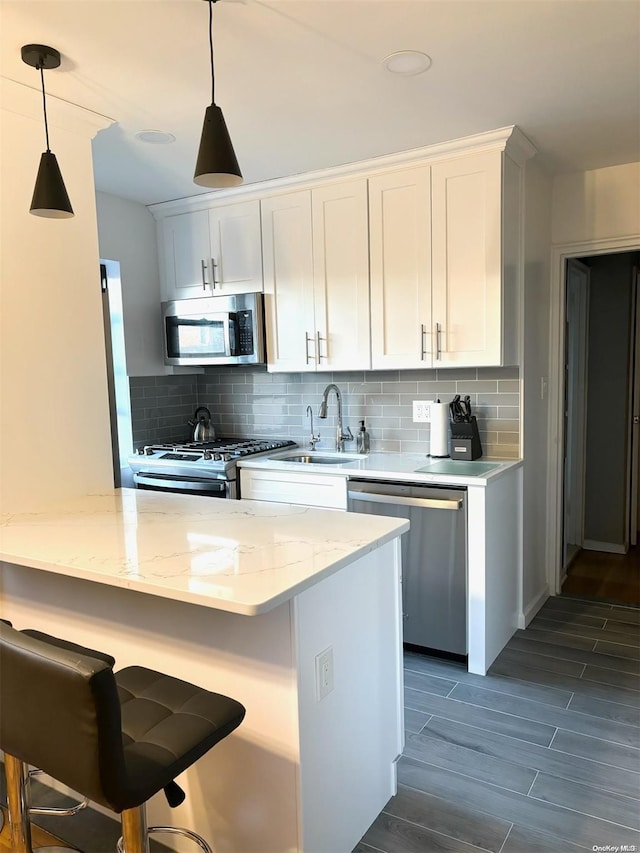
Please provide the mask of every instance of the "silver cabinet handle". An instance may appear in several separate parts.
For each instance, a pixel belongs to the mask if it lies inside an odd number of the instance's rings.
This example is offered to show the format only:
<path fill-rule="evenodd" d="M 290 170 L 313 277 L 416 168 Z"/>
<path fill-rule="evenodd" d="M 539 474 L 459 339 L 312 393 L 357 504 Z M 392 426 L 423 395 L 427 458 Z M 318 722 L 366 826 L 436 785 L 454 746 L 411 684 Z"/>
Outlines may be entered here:
<path fill-rule="evenodd" d="M 321 337 L 320 331 L 316 331 L 316 353 L 317 363 L 319 364 L 321 359 L 326 359 L 327 358 L 326 354 L 324 357 L 321 353 L 321 341 L 326 340 Z"/>
<path fill-rule="evenodd" d="M 306 364 L 309 364 L 311 360 L 309 353 L 309 343 L 314 342 L 314 338 L 307 333 L 309 332 L 305 332 L 305 358 Z M 313 361 L 315 364 L 315 353 L 313 357 Z"/>
<path fill-rule="evenodd" d="M 442 355 L 441 342 L 441 336 L 442 328 L 440 323 L 436 323 L 436 360 L 440 360 Z"/>
<path fill-rule="evenodd" d="M 426 360 L 426 325 L 421 323 L 421 360 Z"/>
<path fill-rule="evenodd" d="M 463 504 L 463 499 L 444 499 L 403 497 L 392 495 L 384 495 L 373 493 L 364 492 L 348 491 L 348 500 L 395 505 L 402 505 L 415 506 L 425 508 L 447 510 L 459 510 Z"/>
<path fill-rule="evenodd" d="M 216 280 L 215 270 L 216 270 L 217 265 L 215 260 L 212 256 L 211 261 L 212 277 L 212 281 L 211 286 L 212 290 L 215 290 L 217 285 L 221 282 Z"/>
<path fill-rule="evenodd" d="M 201 271 L 203 290 L 206 290 L 208 286 L 208 283 L 206 279 L 207 265 L 206 261 L 203 258 L 201 261 Z"/>

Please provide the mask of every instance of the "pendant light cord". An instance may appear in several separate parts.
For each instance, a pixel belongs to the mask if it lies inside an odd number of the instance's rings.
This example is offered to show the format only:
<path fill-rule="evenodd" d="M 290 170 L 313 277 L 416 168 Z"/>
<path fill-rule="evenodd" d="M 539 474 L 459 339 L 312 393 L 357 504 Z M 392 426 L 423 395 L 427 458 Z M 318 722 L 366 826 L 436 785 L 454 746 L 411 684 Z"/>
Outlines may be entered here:
<path fill-rule="evenodd" d="M 210 52 L 211 74 L 211 89 L 212 93 L 211 98 L 211 104 L 215 105 L 215 90 L 214 67 L 213 35 L 213 3 L 216 0 L 209 0 L 209 36 Z"/>
<path fill-rule="evenodd" d="M 48 154 L 50 151 L 47 116 L 46 103 L 45 88 L 43 66 L 39 64 L 38 67 L 40 71 L 41 77 L 41 81 L 43 100 L 43 106 L 44 118 L 46 141 L 46 148 Z"/>

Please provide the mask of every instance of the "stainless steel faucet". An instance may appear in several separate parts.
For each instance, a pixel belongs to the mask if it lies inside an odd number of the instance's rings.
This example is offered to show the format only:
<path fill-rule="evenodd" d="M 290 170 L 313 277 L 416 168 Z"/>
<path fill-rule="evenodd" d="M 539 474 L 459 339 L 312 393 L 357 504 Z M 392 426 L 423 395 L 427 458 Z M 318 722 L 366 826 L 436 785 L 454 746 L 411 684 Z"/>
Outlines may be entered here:
<path fill-rule="evenodd" d="M 310 433 L 309 442 L 311 450 L 315 450 L 315 446 L 320 440 L 320 434 L 314 434 L 313 423 L 313 414 L 312 407 L 309 405 L 306 410 L 306 414 L 310 417 Z"/>
<path fill-rule="evenodd" d="M 341 392 L 336 384 L 330 382 L 324 390 L 321 404 L 318 413 L 318 417 L 324 419 L 327 417 L 327 403 L 328 395 L 331 390 L 335 391 L 337 401 L 338 413 L 338 421 L 336 437 L 336 452 L 344 452 L 344 445 L 345 441 L 352 441 L 354 437 L 349 426 L 346 433 L 343 431 L 342 414 L 342 403 Z"/>

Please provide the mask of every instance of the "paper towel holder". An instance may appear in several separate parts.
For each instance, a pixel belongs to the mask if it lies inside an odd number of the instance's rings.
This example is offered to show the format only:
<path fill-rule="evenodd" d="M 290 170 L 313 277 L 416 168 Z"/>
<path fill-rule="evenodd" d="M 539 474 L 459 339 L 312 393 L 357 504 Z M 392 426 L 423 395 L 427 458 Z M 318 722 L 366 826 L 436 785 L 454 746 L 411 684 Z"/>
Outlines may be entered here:
<path fill-rule="evenodd" d="M 442 459 L 449 458 L 449 405 L 445 403 L 441 403 L 439 399 L 431 405 L 430 451 L 428 455 L 432 458 L 437 459 Z M 434 450 L 439 451 L 443 452 L 434 452 Z"/>

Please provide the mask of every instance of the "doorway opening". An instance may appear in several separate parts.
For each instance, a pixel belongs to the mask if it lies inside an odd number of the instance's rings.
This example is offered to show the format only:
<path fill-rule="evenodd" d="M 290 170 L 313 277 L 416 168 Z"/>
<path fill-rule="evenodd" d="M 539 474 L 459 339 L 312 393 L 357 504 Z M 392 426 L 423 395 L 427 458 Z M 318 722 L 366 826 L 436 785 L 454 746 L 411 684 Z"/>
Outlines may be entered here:
<path fill-rule="evenodd" d="M 639 602 L 638 501 L 640 445 L 640 314 L 638 310 L 640 253 L 633 251 L 568 257 L 565 270 L 565 300 L 563 442 L 564 452 L 562 478 L 562 574 L 560 585 L 562 593 L 633 603 Z"/>

